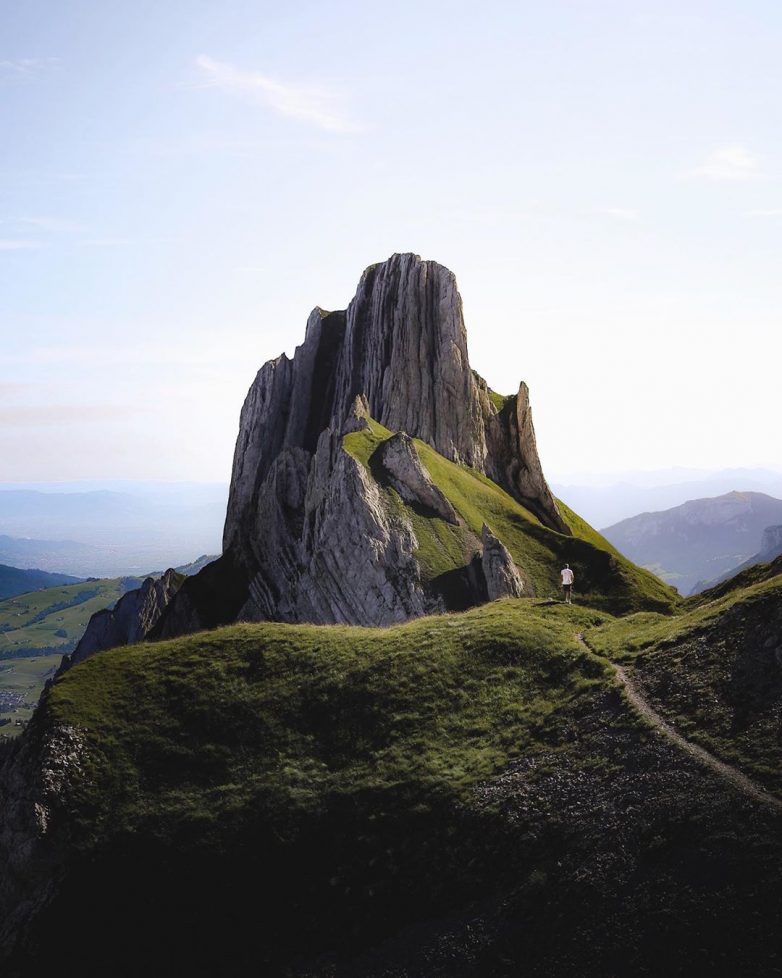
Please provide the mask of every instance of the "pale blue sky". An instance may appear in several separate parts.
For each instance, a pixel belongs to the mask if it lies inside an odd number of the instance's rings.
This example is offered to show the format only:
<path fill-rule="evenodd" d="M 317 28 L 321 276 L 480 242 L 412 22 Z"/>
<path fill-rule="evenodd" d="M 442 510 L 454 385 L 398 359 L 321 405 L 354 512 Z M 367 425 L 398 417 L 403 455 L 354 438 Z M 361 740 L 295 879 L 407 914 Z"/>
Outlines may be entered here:
<path fill-rule="evenodd" d="M 555 477 L 582 470 L 759 465 L 780 467 L 778 398 L 782 215 L 782 8 L 775 2 L 498 2 L 300 3 L 89 0 L 0 0 L 0 481 L 96 478 L 228 479 L 241 401 L 260 363 L 299 343 L 311 307 L 344 308 L 364 267 L 397 251 L 414 251 L 454 269 L 464 297 L 472 364 L 502 393 L 529 382 L 544 468 Z"/>

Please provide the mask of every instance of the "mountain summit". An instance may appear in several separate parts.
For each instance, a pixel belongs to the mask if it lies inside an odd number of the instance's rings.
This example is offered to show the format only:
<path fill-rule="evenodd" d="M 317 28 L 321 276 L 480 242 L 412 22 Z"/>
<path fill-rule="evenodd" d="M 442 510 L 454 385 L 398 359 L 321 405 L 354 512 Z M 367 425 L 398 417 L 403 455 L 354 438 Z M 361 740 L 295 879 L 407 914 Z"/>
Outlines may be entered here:
<path fill-rule="evenodd" d="M 304 341 L 291 360 L 283 355 L 261 367 L 242 407 L 225 527 L 223 558 L 184 585 L 161 620 L 153 637 L 169 637 L 237 620 L 388 625 L 427 613 L 468 607 L 524 587 L 526 595 L 555 593 L 559 559 L 581 562 L 581 589 L 600 594 L 628 594 L 638 583 L 610 546 L 556 501 L 544 477 L 537 450 L 527 385 L 521 382 L 517 393 L 503 398 L 470 368 L 461 299 L 452 271 L 412 254 L 399 254 L 366 270 L 346 311 L 328 312 L 316 307 L 310 315 Z M 654 597 L 666 605 L 671 597 L 661 592 Z M 498 560 L 507 566 L 495 581 Z"/>
<path fill-rule="evenodd" d="M 262 366 L 244 404 L 235 454 L 224 542 L 228 550 L 254 521 L 253 498 L 275 463 L 301 450 L 316 454 L 321 433 L 343 428 L 356 397 L 364 397 L 369 415 L 387 429 L 421 439 L 446 459 L 472 467 L 494 480 L 552 529 L 569 533 L 545 480 L 538 457 L 526 385 L 521 383 L 517 397 L 499 400 L 470 368 L 461 300 L 453 273 L 439 264 L 404 253 L 369 268 L 362 275 L 356 295 L 346 311 L 328 313 L 316 307 L 308 320 L 305 340 L 290 361 L 285 355 Z"/>

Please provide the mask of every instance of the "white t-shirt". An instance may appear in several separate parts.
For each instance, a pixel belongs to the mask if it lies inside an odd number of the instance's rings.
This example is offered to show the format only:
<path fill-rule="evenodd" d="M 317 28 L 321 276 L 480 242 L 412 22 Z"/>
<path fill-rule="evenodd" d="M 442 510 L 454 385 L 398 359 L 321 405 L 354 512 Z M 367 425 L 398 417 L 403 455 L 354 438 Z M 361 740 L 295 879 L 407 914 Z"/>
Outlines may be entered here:
<path fill-rule="evenodd" d="M 574 580 L 574 575 L 573 571 L 569 568 L 565 568 L 561 570 L 562 584 L 565 585 L 572 585 Z"/>

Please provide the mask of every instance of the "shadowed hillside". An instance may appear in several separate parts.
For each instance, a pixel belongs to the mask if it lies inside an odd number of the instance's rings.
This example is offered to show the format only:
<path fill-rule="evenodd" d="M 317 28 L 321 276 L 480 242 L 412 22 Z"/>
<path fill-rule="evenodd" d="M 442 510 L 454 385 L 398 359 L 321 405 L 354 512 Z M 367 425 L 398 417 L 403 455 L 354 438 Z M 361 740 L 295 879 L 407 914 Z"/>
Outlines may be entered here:
<path fill-rule="evenodd" d="M 18 905 L 20 879 L 30 901 L 20 913 L 33 925 L 14 957 L 23 976 L 58 961 L 93 973 L 130 930 L 138 936 L 112 967 L 116 975 L 135 974 L 152 959 L 162 968 L 238 975 L 259 967 L 267 975 L 515 975 L 522 960 L 529 975 L 692 974 L 699 968 L 763 968 L 776 938 L 775 906 L 782 897 L 780 818 L 667 741 L 620 695 L 609 656 L 624 659 L 640 689 L 685 732 L 779 791 L 764 769 L 776 758 L 766 719 L 779 705 L 777 687 L 740 680 L 734 694 L 750 708 L 739 728 L 716 729 L 691 703 L 711 674 L 695 639 L 736 626 L 768 636 L 766 600 L 779 608 L 778 580 L 732 592 L 718 603 L 668 616 L 645 612 L 617 620 L 605 612 L 524 600 L 495 601 L 471 612 L 422 619 L 389 629 L 257 624 L 101 653 L 71 670 L 48 690 L 33 725 L 5 763 L 1 789 L 28 803 L 4 809 L 0 843 L 15 869 L 1 890 L 7 909 Z M 87 915 L 93 927 L 90 945 L 69 945 L 66 936 Z M 52 902 L 39 903 L 36 887 L 48 887 L 59 880 Z M 7 948 L 22 922 L 6 916 Z M 584 632 L 594 654 L 577 639 Z"/>

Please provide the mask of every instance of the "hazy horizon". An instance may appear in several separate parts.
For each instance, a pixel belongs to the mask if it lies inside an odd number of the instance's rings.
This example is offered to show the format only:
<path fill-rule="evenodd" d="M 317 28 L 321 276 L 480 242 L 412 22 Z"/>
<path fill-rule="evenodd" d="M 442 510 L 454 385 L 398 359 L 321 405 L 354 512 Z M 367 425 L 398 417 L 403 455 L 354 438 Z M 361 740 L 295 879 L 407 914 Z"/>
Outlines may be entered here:
<path fill-rule="evenodd" d="M 599 488 L 617 486 L 627 483 L 641 487 L 655 487 L 685 485 L 716 477 L 736 476 L 736 491 L 742 491 L 743 480 L 760 477 L 782 477 L 782 467 L 752 467 L 692 468 L 684 465 L 662 468 L 619 469 L 606 471 L 565 471 L 549 470 L 545 473 L 549 481 L 564 486 L 568 485 Z M 195 488 L 229 488 L 230 479 L 220 480 L 192 479 L 107 479 L 97 479 L 0 481 L 0 491 L 25 491 L 76 493 L 107 491 L 112 492 L 136 492 L 177 491 L 184 487 Z"/>

